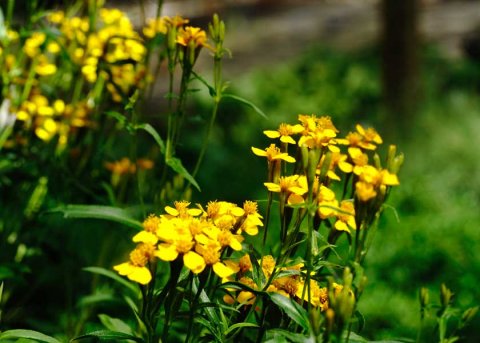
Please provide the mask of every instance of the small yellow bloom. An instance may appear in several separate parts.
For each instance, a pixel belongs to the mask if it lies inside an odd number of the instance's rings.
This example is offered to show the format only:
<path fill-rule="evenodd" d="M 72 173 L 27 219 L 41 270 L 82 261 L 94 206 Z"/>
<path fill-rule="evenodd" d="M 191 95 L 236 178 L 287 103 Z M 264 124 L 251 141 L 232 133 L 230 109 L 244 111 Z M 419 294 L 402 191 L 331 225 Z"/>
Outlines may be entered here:
<path fill-rule="evenodd" d="M 154 256 L 155 248 L 152 244 L 140 243 L 130 254 L 130 261 L 117 265 L 113 267 L 120 275 L 126 276 L 131 280 L 144 285 L 148 284 L 151 281 L 152 277 L 151 273 L 147 265 L 149 262 L 154 260 Z"/>
<path fill-rule="evenodd" d="M 350 228 L 352 229 L 356 229 L 355 215 L 355 211 L 353 202 L 346 200 L 341 201 L 339 210 L 336 213 L 337 220 L 334 225 L 335 229 L 339 231 L 343 231 L 350 232 Z"/>
<path fill-rule="evenodd" d="M 304 130 L 304 128 L 301 124 L 292 125 L 281 123 L 278 130 L 268 130 L 264 131 L 264 133 L 267 137 L 272 138 L 279 138 L 282 143 L 296 144 L 295 140 L 291 137 L 292 135 L 300 133 Z"/>
<path fill-rule="evenodd" d="M 259 149 L 254 147 L 251 148 L 253 153 L 258 156 L 265 157 L 266 157 L 269 162 L 280 160 L 291 163 L 295 163 L 295 158 L 294 158 L 290 156 L 286 153 L 281 153 L 280 149 L 273 144 L 272 143 L 269 147 L 264 150 Z"/>

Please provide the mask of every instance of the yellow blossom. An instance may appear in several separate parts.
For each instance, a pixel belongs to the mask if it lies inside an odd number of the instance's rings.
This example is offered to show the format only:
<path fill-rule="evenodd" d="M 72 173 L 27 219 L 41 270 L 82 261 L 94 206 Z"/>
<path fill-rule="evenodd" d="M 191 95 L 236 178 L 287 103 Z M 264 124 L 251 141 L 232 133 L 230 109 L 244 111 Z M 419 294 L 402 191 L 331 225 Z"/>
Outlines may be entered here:
<path fill-rule="evenodd" d="M 254 147 L 251 148 L 253 153 L 258 156 L 265 157 L 266 157 L 269 162 L 271 162 L 279 160 L 283 160 L 290 163 L 294 163 L 296 159 L 290 156 L 286 153 L 281 153 L 280 149 L 273 144 L 272 143 L 269 147 L 264 150 L 259 149 Z"/>
<path fill-rule="evenodd" d="M 144 285 L 148 284 L 151 280 L 152 276 L 147 264 L 154 259 L 154 253 L 155 249 L 153 245 L 144 243 L 140 243 L 130 254 L 130 261 L 117 265 L 113 267 L 120 275 L 126 276 L 131 280 Z"/>
<path fill-rule="evenodd" d="M 264 131 L 264 133 L 267 137 L 272 138 L 279 138 L 282 143 L 296 144 L 295 140 L 291 137 L 292 135 L 297 134 L 303 131 L 304 130 L 303 126 L 299 124 L 293 125 L 292 125 L 281 123 L 278 130 L 268 130 Z"/>

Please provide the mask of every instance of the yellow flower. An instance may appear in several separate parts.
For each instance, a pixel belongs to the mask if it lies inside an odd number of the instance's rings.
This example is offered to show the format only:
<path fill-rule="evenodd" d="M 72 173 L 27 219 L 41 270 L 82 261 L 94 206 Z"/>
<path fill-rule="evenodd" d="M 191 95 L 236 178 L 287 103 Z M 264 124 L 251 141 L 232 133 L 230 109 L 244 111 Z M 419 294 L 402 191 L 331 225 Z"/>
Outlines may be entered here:
<path fill-rule="evenodd" d="M 179 44 L 183 46 L 188 46 L 191 41 L 195 49 L 206 45 L 207 37 L 205 31 L 197 27 L 188 26 L 184 28 L 180 28 L 176 41 Z"/>
<path fill-rule="evenodd" d="M 186 19 L 178 15 L 177 15 L 173 17 L 165 17 L 165 20 L 168 25 L 175 28 L 178 28 L 185 25 L 189 23 L 189 19 Z"/>
<path fill-rule="evenodd" d="M 58 129 L 58 123 L 54 120 L 51 118 L 46 118 L 42 120 L 41 119 L 41 124 L 37 124 L 37 128 L 35 129 L 35 133 L 38 137 L 44 141 L 48 141 L 53 138 L 53 136 L 57 133 Z"/>
<path fill-rule="evenodd" d="M 355 185 L 356 195 L 357 196 L 359 200 L 365 202 L 375 197 L 376 197 L 377 193 L 373 185 L 362 181 L 358 181 Z"/>
<path fill-rule="evenodd" d="M 257 208 L 257 203 L 253 201 L 245 201 L 243 206 L 244 214 L 242 219 L 243 221 L 238 229 L 237 234 L 242 234 L 240 233 L 245 232 L 249 235 L 253 236 L 258 234 L 258 227 L 263 225 L 262 219 L 263 217 L 258 213 Z"/>
<path fill-rule="evenodd" d="M 323 185 L 321 185 L 318 194 L 317 193 L 318 211 L 320 218 L 324 219 L 333 216 L 336 212 L 336 208 L 338 208 L 338 201 L 336 200 L 335 193 L 329 188 Z M 314 184 L 314 190 L 316 188 Z"/>
<path fill-rule="evenodd" d="M 140 243 L 130 254 L 130 261 L 117 265 L 113 267 L 120 275 L 126 276 L 131 280 L 144 285 L 148 284 L 151 280 L 152 276 L 147 264 L 154 259 L 154 254 L 155 248 L 152 244 Z"/>
<path fill-rule="evenodd" d="M 43 76 L 47 76 L 52 75 L 56 73 L 57 69 L 56 65 L 49 62 L 45 55 L 40 55 L 38 58 L 39 61 L 35 68 L 35 71 L 38 75 Z"/>
<path fill-rule="evenodd" d="M 352 229 L 356 229 L 355 214 L 354 204 L 352 201 L 344 200 L 340 202 L 340 207 L 336 214 L 337 219 L 334 225 L 335 229 L 339 231 L 343 231 L 350 232 L 350 228 Z"/>
<path fill-rule="evenodd" d="M 304 130 L 303 126 L 299 124 L 293 125 L 282 123 L 280 125 L 278 130 L 268 130 L 264 131 L 264 133 L 267 137 L 272 138 L 280 138 L 280 141 L 284 143 L 295 144 L 296 144 L 295 140 L 291 137 L 292 135 L 300 133 Z"/>
<path fill-rule="evenodd" d="M 147 21 L 147 25 L 143 28 L 143 32 L 144 36 L 148 38 L 152 38 L 156 36 L 158 33 L 165 34 L 167 33 L 167 22 L 165 17 L 160 17 L 162 18 L 154 18 L 150 19 Z"/>
<path fill-rule="evenodd" d="M 121 159 L 121 160 L 113 162 L 106 162 L 105 165 L 106 169 L 112 172 L 112 174 L 122 175 L 129 174 L 134 174 L 136 170 L 136 166 L 127 158 L 125 157 Z"/>
<path fill-rule="evenodd" d="M 45 42 L 46 38 L 46 37 L 45 33 L 41 32 L 34 32 L 25 42 L 23 48 L 24 52 L 31 58 L 35 57 L 36 56 L 40 53 L 40 46 Z"/>
<path fill-rule="evenodd" d="M 293 175 L 291 176 L 280 177 L 278 183 L 274 183 L 268 182 L 264 183 L 264 184 L 270 192 L 282 193 L 287 195 L 287 204 L 299 204 L 304 202 L 303 195 L 308 192 L 308 186 L 306 177 L 303 175 Z"/>
<path fill-rule="evenodd" d="M 253 153 L 258 156 L 265 157 L 266 157 L 269 162 L 277 161 L 278 160 L 282 160 L 290 163 L 294 163 L 296 159 L 290 156 L 286 153 L 281 153 L 280 149 L 273 144 L 272 143 L 269 147 L 264 150 L 259 149 L 254 147 L 251 148 Z"/>
<path fill-rule="evenodd" d="M 357 132 L 351 132 L 343 139 L 338 139 L 337 141 L 339 144 L 348 145 L 351 147 L 356 147 L 361 148 L 367 150 L 376 150 L 376 144 L 381 144 L 383 141 L 379 134 L 372 128 L 365 129 L 359 124 L 357 124 L 356 127 Z"/>
<path fill-rule="evenodd" d="M 168 206 L 165 207 L 165 212 L 169 215 L 173 217 L 178 217 L 183 218 L 191 216 L 197 216 L 201 214 L 203 210 L 196 208 L 192 208 L 194 209 L 189 208 L 190 202 L 186 201 L 175 201 L 174 204 L 175 208 Z"/>

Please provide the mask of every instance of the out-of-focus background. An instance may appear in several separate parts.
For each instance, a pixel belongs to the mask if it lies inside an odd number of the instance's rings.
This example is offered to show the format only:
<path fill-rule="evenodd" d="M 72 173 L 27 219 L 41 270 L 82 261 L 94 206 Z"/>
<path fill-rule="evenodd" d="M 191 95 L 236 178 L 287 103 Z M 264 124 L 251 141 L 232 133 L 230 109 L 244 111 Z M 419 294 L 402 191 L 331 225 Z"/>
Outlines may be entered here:
<path fill-rule="evenodd" d="M 368 285 L 359 307 L 366 319 L 364 335 L 371 339 L 414 338 L 419 324 L 418 290 L 422 286 L 430 289 L 436 302 L 441 282 L 454 290 L 456 304 L 463 308 L 479 303 L 480 261 L 480 123 L 480 1 L 419 0 L 253 1 L 166 1 L 164 14 L 184 13 L 202 24 L 214 12 L 220 13 L 227 25 L 226 46 L 232 50 L 232 58 L 225 61 L 225 75 L 232 81 L 230 88 L 259 106 L 270 118 L 265 120 L 237 103 L 223 102 L 216 131 L 199 182 L 205 185 L 201 199 L 224 198 L 237 202 L 247 198 L 262 199 L 265 195 L 262 183 L 265 177 L 264 162 L 250 153 L 250 146 L 265 147 L 268 143 L 261 130 L 274 128 L 281 122 L 294 122 L 299 113 L 329 115 L 343 132 L 353 130 L 356 122 L 377 128 L 387 144 L 396 144 L 406 157 L 400 176 L 401 186 L 393 191 L 374 243 L 367 260 Z M 480 319 L 476 317 L 463 340 L 471 342 L 480 341 Z"/>
<path fill-rule="evenodd" d="M 455 292 L 455 303 L 462 308 L 480 304 L 480 133 L 480 1 L 469 0 L 165 0 L 162 14 L 189 17 L 192 23 L 204 27 L 214 13 L 219 13 L 227 27 L 226 45 L 233 55 L 224 62 L 225 78 L 231 81 L 228 89 L 257 105 L 270 119 L 265 119 L 237 102 L 223 101 L 203 167 L 197 177 L 203 192 L 194 195 L 193 202 L 220 199 L 241 203 L 246 199 L 265 199 L 265 162 L 251 153 L 250 146 L 265 148 L 269 142 L 261 131 L 276 128 L 280 122 L 295 123 L 298 114 L 329 115 L 343 134 L 355 129 L 355 123 L 375 127 L 387 144 L 396 144 L 405 155 L 405 163 L 399 176 L 401 185 L 393 190 L 367 261 L 366 270 L 369 281 L 359 306 L 366 320 L 362 336 L 374 339 L 415 338 L 419 323 L 418 291 L 420 287 L 430 288 L 432 298 L 437 298 L 440 284 L 444 283 Z M 69 324 L 69 318 L 55 318 L 58 309 L 68 307 L 68 313 L 76 313 L 79 297 L 85 293 L 80 283 L 66 280 L 57 293 L 41 288 L 60 278 L 54 273 L 65 273 L 78 276 L 80 266 L 68 262 L 71 256 L 80 256 L 88 263 L 92 263 L 86 252 L 67 246 L 64 257 L 45 254 L 53 272 L 38 274 L 38 288 L 25 286 L 27 294 L 17 308 L 31 316 L 30 326 L 53 334 Z M 106 0 L 107 7 L 117 7 L 126 12 L 139 27 L 143 18 L 137 1 Z M 204 113 L 211 105 L 208 94 L 201 90 L 189 104 L 193 112 Z M 92 226 L 81 232 L 71 232 L 79 246 L 86 246 L 94 240 L 97 228 Z M 463 341 L 480 342 L 480 316 L 464 332 Z M 186 138 L 180 154 L 199 151 L 197 138 Z M 207 79 L 209 74 L 209 51 L 203 51 L 198 62 Z M 164 106 L 165 98 L 155 97 L 149 106 L 152 113 Z M 156 12 L 156 1 L 143 1 L 147 16 Z M 191 130 L 202 128 L 202 117 L 188 123 Z M 128 238 L 119 238 L 123 232 L 112 233 L 112 241 L 129 242 Z M 185 154 L 182 161 L 190 168 L 192 163 Z M 111 267 L 111 262 L 104 256 L 105 267 Z M 12 312 L 15 320 L 26 316 Z M 157 89 L 167 88 L 159 83 Z M 53 7 L 58 1 L 49 1 Z M 52 234 L 62 237 L 57 231 Z"/>

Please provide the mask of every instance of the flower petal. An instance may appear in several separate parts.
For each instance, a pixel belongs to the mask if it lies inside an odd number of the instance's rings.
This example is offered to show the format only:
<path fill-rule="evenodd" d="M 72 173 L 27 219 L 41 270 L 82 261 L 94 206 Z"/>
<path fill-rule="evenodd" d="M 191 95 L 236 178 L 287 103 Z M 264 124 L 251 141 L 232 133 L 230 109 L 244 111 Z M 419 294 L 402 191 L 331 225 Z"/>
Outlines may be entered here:
<path fill-rule="evenodd" d="M 204 258 L 200 255 L 192 251 L 188 251 L 183 257 L 184 265 L 194 273 L 197 274 L 203 271 L 206 265 L 205 262 Z"/>

